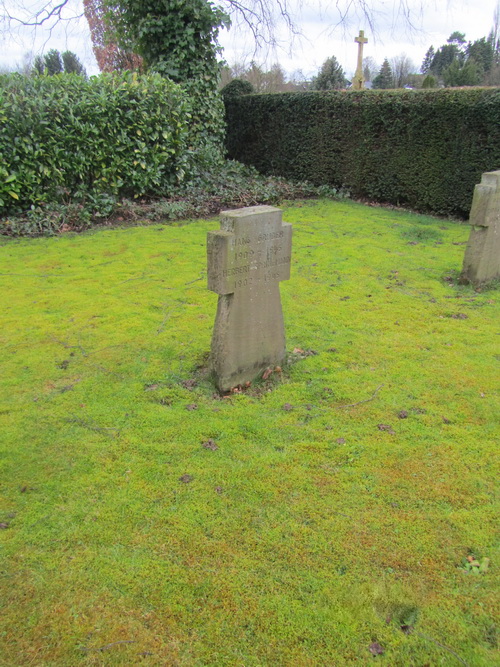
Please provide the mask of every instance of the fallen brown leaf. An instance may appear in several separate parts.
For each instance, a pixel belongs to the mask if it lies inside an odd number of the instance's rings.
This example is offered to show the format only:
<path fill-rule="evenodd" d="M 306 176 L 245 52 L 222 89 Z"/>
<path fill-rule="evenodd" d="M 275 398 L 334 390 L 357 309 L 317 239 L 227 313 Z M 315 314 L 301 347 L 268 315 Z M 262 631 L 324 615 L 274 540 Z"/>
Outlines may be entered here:
<path fill-rule="evenodd" d="M 374 655 L 380 655 L 384 653 L 384 649 L 383 648 L 378 642 L 373 642 L 369 647 L 369 651 Z"/>
<path fill-rule="evenodd" d="M 203 443 L 202 446 L 203 447 L 206 449 L 208 449 L 214 451 L 218 450 L 218 446 L 217 445 L 213 439 L 209 439 Z"/>

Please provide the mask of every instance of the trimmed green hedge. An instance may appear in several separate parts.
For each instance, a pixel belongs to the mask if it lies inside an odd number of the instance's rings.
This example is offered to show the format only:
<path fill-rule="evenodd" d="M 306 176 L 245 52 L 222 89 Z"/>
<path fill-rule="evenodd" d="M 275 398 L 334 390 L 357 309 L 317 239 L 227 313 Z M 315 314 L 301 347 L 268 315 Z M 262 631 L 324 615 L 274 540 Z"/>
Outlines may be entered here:
<path fill-rule="evenodd" d="M 229 157 L 255 166 L 260 172 L 347 188 L 353 196 L 411 207 L 419 211 L 468 217 L 474 185 L 479 182 L 482 172 L 500 168 L 500 89 L 474 89 L 463 90 L 414 91 L 310 92 L 243 96 L 226 100 L 227 146 Z"/>
<path fill-rule="evenodd" d="M 0 214 L 64 200 L 83 193 L 136 196 L 148 194 L 163 194 L 182 177 L 186 165 L 192 162 L 187 147 L 189 140 L 189 98 L 180 86 L 157 74 L 144 76 L 125 74 L 104 74 L 87 80 L 74 74 L 28 78 L 20 75 L 5 75 L 0 77 Z"/>

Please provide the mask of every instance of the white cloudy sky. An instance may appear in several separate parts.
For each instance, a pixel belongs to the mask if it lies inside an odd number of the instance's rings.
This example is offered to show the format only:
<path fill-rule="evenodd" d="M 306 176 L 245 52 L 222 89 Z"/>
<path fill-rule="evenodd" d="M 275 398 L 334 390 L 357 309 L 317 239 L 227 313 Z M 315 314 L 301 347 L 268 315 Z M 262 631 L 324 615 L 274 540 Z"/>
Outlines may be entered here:
<path fill-rule="evenodd" d="M 415 29 L 411 31 L 398 9 L 401 0 L 372 0 L 368 3 L 374 11 L 375 33 L 371 30 L 365 18 L 351 10 L 348 21 L 339 27 L 339 10 L 353 4 L 350 0 L 311 0 L 307 3 L 300 0 L 291 0 L 301 7 L 297 16 L 297 22 L 303 37 L 292 42 L 285 31 L 281 31 L 283 48 L 267 54 L 267 66 L 278 60 L 289 73 L 300 68 L 307 75 L 314 74 L 327 57 L 335 55 L 348 75 L 352 75 L 356 66 L 357 46 L 353 39 L 362 28 L 369 40 L 365 47 L 364 56 L 371 56 L 380 64 L 384 58 L 406 53 L 418 68 L 428 47 L 432 44 L 437 47 L 445 42 L 451 32 L 457 30 L 466 34 L 466 38 L 471 41 L 488 34 L 492 26 L 494 11 L 500 0 L 404 0 L 410 10 Z M 24 53 L 31 51 L 37 53 L 51 48 L 68 49 L 77 53 L 90 73 L 97 73 L 86 22 L 82 20 L 60 26 L 50 34 L 42 28 L 8 32 L 0 40 L 0 64 L 22 63 Z M 231 30 L 222 32 L 220 36 L 225 58 L 229 64 L 248 62 L 253 58 L 253 44 L 249 36 L 235 26 Z M 71 0 L 71 13 L 81 11 L 80 0 Z M 13 14 L 19 11 L 19 1 L 7 0 Z M 28 4 L 36 4 L 39 0 L 23 0 Z M 265 58 L 262 54 L 255 57 L 257 61 Z"/>

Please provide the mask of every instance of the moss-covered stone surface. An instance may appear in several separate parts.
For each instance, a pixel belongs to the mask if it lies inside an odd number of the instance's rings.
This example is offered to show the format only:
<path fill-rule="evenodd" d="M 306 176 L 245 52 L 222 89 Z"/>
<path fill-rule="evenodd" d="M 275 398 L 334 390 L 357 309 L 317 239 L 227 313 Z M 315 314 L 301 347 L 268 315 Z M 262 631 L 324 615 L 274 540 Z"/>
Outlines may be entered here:
<path fill-rule="evenodd" d="M 283 219 L 295 225 L 291 280 L 281 285 L 290 364 L 243 392 L 220 398 L 205 372 L 217 297 L 206 290 L 206 232 L 219 227 L 215 220 L 168 226 L 158 225 L 38 239 L 0 239 L 0 380 L 2 665 L 367 665 L 496 665 L 498 607 L 497 486 L 500 349 L 498 288 L 480 292 L 456 284 L 470 228 L 463 224 L 350 203 L 318 201 L 286 208 Z"/>

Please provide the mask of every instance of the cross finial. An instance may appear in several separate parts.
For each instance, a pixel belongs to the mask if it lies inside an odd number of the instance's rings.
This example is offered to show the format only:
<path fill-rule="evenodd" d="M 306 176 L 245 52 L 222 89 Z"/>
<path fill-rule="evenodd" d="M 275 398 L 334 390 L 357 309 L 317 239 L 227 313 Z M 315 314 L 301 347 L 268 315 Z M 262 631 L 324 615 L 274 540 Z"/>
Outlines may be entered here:
<path fill-rule="evenodd" d="M 356 42 L 361 45 L 367 43 L 368 41 L 368 39 L 364 37 L 364 31 L 360 29 L 359 36 L 355 37 L 355 42 Z"/>
<path fill-rule="evenodd" d="M 362 90 L 364 87 L 363 68 L 362 64 L 363 58 L 363 48 L 364 44 L 368 42 L 368 39 L 364 37 L 364 30 L 359 30 L 359 36 L 355 37 L 355 42 L 358 43 L 358 55 L 357 68 L 354 76 L 353 85 L 353 90 Z"/>

